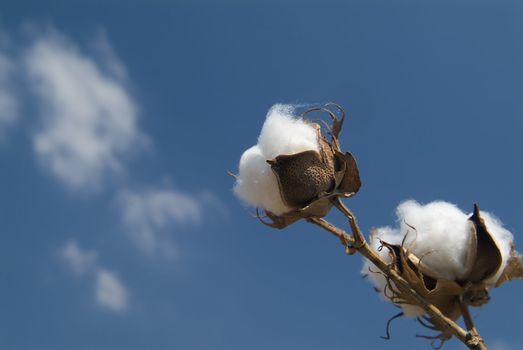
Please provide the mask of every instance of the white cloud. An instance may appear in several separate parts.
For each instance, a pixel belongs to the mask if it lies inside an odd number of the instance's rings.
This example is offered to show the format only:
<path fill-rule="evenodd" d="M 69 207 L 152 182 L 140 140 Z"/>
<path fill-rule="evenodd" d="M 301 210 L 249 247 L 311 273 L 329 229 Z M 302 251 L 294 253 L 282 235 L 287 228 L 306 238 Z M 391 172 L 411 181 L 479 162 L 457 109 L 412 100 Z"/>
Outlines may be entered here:
<path fill-rule="evenodd" d="M 60 250 L 60 258 L 75 275 L 83 277 L 91 281 L 94 285 L 94 296 L 97 303 L 108 310 L 115 312 L 123 312 L 128 308 L 129 298 L 129 293 L 119 279 L 98 262 L 98 254 L 94 251 L 90 251 L 82 250 L 75 240 L 69 240 Z"/>
<path fill-rule="evenodd" d="M 175 225 L 200 224 L 203 215 L 205 199 L 208 194 L 201 196 L 191 196 L 168 189 L 147 189 L 137 191 L 123 190 L 118 197 L 118 203 L 121 211 L 122 221 L 135 244 L 143 251 L 148 254 L 161 253 L 168 257 L 173 257 L 177 254 L 169 231 Z"/>
<path fill-rule="evenodd" d="M 128 298 L 128 292 L 116 276 L 110 272 L 102 268 L 97 271 L 96 282 L 96 299 L 99 304 L 115 312 L 121 312 L 127 310 Z"/>
<path fill-rule="evenodd" d="M 0 51 L 0 139 L 2 139 L 5 133 L 5 129 L 12 125 L 18 118 L 18 104 L 17 99 L 13 92 L 13 87 L 12 82 L 15 66 L 12 60 L 7 55 Z"/>
<path fill-rule="evenodd" d="M 107 69 L 79 51 L 76 46 L 56 33 L 51 33 L 37 38 L 27 51 L 24 61 L 30 84 L 40 98 L 43 123 L 34 136 L 33 142 L 35 151 L 45 168 L 71 189 L 80 190 L 88 190 L 99 189 L 105 176 L 123 172 L 122 157 L 129 152 L 145 144 L 145 137 L 137 127 L 137 108 L 129 95 L 119 74 L 110 74 L 117 66 L 121 72 L 124 66 L 116 58 L 107 41 L 99 43 L 109 53 L 104 60 Z"/>
<path fill-rule="evenodd" d="M 82 251 L 75 240 L 70 240 L 61 250 L 60 254 L 62 258 L 73 272 L 77 275 L 82 275 L 93 269 L 96 265 L 97 259 L 97 253 L 93 251 Z"/>

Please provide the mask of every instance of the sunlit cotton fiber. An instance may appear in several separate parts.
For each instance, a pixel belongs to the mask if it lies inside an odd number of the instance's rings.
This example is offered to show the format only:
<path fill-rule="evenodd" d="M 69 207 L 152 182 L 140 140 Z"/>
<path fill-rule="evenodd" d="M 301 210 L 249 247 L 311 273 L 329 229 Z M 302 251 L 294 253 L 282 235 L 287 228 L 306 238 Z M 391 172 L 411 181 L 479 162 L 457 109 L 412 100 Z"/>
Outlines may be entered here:
<path fill-rule="evenodd" d="M 423 205 L 411 200 L 399 204 L 396 212 L 400 226 L 400 237 L 407 235 L 404 246 L 418 257 L 423 257 L 423 261 L 438 277 L 452 280 L 464 277 L 467 272 L 466 262 L 471 232 L 468 216 L 454 205 L 446 202 L 438 201 Z"/>
<path fill-rule="evenodd" d="M 277 215 L 281 215 L 293 209 L 284 204 L 280 193 L 276 177 L 267 161 L 273 159 L 279 155 L 288 155 L 310 150 L 319 150 L 318 134 L 316 129 L 309 123 L 300 118 L 294 117 L 294 107 L 289 105 L 276 104 L 269 110 L 258 140 L 258 144 L 245 151 L 240 159 L 239 172 L 233 192 L 246 203 L 255 207 L 260 207 Z"/>

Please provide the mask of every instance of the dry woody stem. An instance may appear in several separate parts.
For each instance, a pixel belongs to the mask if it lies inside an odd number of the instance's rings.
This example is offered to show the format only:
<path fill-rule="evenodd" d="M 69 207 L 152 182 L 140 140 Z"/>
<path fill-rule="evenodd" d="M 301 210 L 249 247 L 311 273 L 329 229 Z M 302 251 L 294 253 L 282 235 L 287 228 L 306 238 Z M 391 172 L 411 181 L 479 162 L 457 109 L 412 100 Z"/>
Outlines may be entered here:
<path fill-rule="evenodd" d="M 344 204 L 338 197 L 332 199 L 334 205 L 348 220 L 351 231 L 350 234 L 343 230 L 335 226 L 322 218 L 309 218 L 307 221 L 316 225 L 339 238 L 343 246 L 346 247 L 347 254 L 353 254 L 357 251 L 370 261 L 386 276 L 390 279 L 401 292 L 407 295 L 430 316 L 434 323 L 438 325 L 439 330 L 454 336 L 470 349 L 477 350 L 488 350 L 487 346 L 474 325 L 466 304 L 460 303 L 462 316 L 467 330 L 464 329 L 454 321 L 447 317 L 434 305 L 429 302 L 411 287 L 407 281 L 394 269 L 388 264 L 370 247 L 360 229 L 355 216 Z"/>

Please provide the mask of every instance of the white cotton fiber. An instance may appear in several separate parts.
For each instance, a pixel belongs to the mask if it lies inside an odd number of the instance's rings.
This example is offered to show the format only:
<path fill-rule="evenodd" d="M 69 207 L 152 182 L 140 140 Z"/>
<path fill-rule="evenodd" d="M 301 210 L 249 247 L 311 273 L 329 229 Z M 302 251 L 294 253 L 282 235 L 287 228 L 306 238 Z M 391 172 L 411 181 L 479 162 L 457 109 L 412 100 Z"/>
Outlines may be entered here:
<path fill-rule="evenodd" d="M 241 158 L 239 168 L 239 173 L 234 190 L 235 194 L 241 199 L 255 207 L 265 208 L 275 214 L 280 215 L 290 210 L 283 202 L 279 190 L 277 180 L 265 158 L 262 154 L 258 145 L 255 145 L 244 152 Z"/>
<path fill-rule="evenodd" d="M 452 204 L 440 201 L 430 203 L 426 205 L 421 205 L 415 201 L 410 200 L 398 205 L 397 214 L 400 225 L 400 233 L 402 237 L 408 233 L 405 246 L 417 256 L 423 259 L 423 263 L 436 273 L 437 277 L 453 280 L 465 277 L 467 271 L 466 262 L 471 232 L 468 216 Z M 416 229 L 412 229 L 409 225 Z"/>
<path fill-rule="evenodd" d="M 267 161 L 283 154 L 293 154 L 309 150 L 319 150 L 319 146 L 316 129 L 310 124 L 293 116 L 294 108 L 289 105 L 277 104 L 270 109 L 258 140 L 258 144 L 245 151 L 240 159 L 239 172 L 233 192 L 241 199 L 252 206 L 260 207 L 277 215 L 281 215 L 294 209 L 286 206 L 281 197 L 276 177 Z"/>
<path fill-rule="evenodd" d="M 302 119 L 293 116 L 294 108 L 289 105 L 276 104 L 269 110 L 258 140 L 258 144 L 264 156 L 268 159 L 272 159 L 279 155 L 286 154 L 293 154 L 309 150 L 319 150 L 319 146 L 316 129 Z"/>

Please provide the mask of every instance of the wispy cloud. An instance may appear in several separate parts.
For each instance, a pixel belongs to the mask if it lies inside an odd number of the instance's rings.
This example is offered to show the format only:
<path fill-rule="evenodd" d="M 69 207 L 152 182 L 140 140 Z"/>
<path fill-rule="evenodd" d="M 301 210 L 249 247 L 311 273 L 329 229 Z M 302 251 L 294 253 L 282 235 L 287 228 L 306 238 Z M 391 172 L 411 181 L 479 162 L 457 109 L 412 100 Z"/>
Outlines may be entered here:
<path fill-rule="evenodd" d="M 104 69 L 105 72 L 121 80 L 127 80 L 127 70 L 125 66 L 118 56 L 116 52 L 113 48 L 106 33 L 103 29 L 100 29 L 95 36 L 92 42 L 91 46 L 94 52 L 99 60 L 100 64 L 100 68 Z"/>
<path fill-rule="evenodd" d="M 118 204 L 121 211 L 122 222 L 134 243 L 145 253 L 149 254 L 160 253 L 169 258 L 176 256 L 176 248 L 173 242 L 172 232 L 177 226 L 199 225 L 203 219 L 205 202 L 211 203 L 212 196 L 208 194 L 202 195 L 190 195 L 167 188 L 149 188 L 135 191 L 123 190 L 118 197 Z"/>
<path fill-rule="evenodd" d="M 62 183 L 67 188 L 82 193 L 109 189 L 106 181 L 113 181 L 122 224 L 128 236 L 143 253 L 171 258 L 178 256 L 178 249 L 173 231 L 199 225 L 204 219 L 205 208 L 213 208 L 220 214 L 224 214 L 223 204 L 210 192 L 185 193 L 168 188 L 150 188 L 145 184 L 134 190 L 127 189 L 121 175 L 127 174 L 125 159 L 133 153 L 148 146 L 150 138 L 138 126 L 138 104 L 128 92 L 129 82 L 125 65 L 118 57 L 104 32 L 100 31 L 91 44 L 88 52 L 56 30 L 46 29 L 39 33 L 35 31 L 32 41 L 24 45 L 19 61 L 30 91 L 35 93 L 23 97 L 36 104 L 38 119 L 33 130 L 32 141 L 35 154 L 43 169 Z M 72 242 L 63 254 L 76 275 L 92 274 L 99 268 L 95 252 L 84 252 Z M 107 277 L 97 277 L 97 285 L 109 286 Z M 108 276 L 105 268 L 105 273 L 98 276 Z"/>
<path fill-rule="evenodd" d="M 137 126 L 137 108 L 129 94 L 122 79 L 125 71 L 123 65 L 118 59 L 105 39 L 99 41 L 99 46 L 105 54 L 104 65 L 99 64 L 92 58 L 84 54 L 71 42 L 56 32 L 52 32 L 37 38 L 27 51 L 24 62 L 30 84 L 39 97 L 42 122 L 40 129 L 35 133 L 33 141 L 36 154 L 46 169 L 60 180 L 68 187 L 75 190 L 94 190 L 101 187 L 103 178 L 123 172 L 122 158 L 128 153 L 144 145 L 146 139 Z"/>
<path fill-rule="evenodd" d="M 0 140 L 4 138 L 5 131 L 9 126 L 13 125 L 18 118 L 19 113 L 18 109 L 19 109 L 17 98 L 13 91 L 13 81 L 15 70 L 15 65 L 13 61 L 3 49 L 3 41 L 8 40 L 3 38 L 7 36 L 0 31 Z"/>
<path fill-rule="evenodd" d="M 128 298 L 128 293 L 127 291 L 117 277 L 112 273 L 102 268 L 99 268 L 96 276 L 96 299 L 99 304 L 115 312 L 121 312 L 127 310 Z"/>
<path fill-rule="evenodd" d="M 97 252 L 93 251 L 82 250 L 75 240 L 70 240 L 60 249 L 60 255 L 61 259 L 65 264 L 75 275 L 84 277 L 93 281 L 94 289 L 94 296 L 97 303 L 110 311 L 117 312 L 123 312 L 128 308 L 129 298 L 129 293 L 121 282 L 114 273 L 110 272 L 107 268 L 98 263 L 98 256 Z"/>
<path fill-rule="evenodd" d="M 79 275 L 83 275 L 92 270 L 96 267 L 97 259 L 97 253 L 94 251 L 82 251 L 79 247 L 76 241 L 72 240 L 65 244 L 62 248 L 61 252 L 61 256 L 66 265 L 71 269 L 74 274 Z"/>

